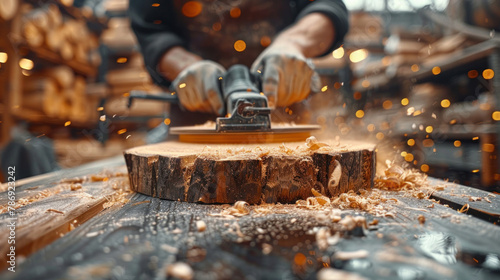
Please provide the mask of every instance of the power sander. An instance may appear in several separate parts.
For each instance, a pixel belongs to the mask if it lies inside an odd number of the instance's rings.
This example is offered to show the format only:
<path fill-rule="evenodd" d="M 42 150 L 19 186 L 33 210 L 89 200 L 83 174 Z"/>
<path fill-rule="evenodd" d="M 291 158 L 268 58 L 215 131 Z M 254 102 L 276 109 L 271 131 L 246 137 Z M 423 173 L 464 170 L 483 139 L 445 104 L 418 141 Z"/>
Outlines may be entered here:
<path fill-rule="evenodd" d="M 221 90 L 225 104 L 225 117 L 217 117 L 214 125 L 206 125 L 170 128 L 170 133 L 179 136 L 179 141 L 193 143 L 263 143 L 303 141 L 310 136 L 311 132 L 321 128 L 317 125 L 277 124 L 271 124 L 271 114 L 272 110 L 268 105 L 268 99 L 259 89 L 262 83 L 260 76 L 251 74 L 248 68 L 243 65 L 234 65 L 225 73 L 220 83 Z M 147 99 L 179 104 L 179 98 L 174 94 L 163 93 L 158 95 L 153 95 L 140 91 L 131 91 L 129 98 L 128 106 L 130 107 L 134 99 Z"/>

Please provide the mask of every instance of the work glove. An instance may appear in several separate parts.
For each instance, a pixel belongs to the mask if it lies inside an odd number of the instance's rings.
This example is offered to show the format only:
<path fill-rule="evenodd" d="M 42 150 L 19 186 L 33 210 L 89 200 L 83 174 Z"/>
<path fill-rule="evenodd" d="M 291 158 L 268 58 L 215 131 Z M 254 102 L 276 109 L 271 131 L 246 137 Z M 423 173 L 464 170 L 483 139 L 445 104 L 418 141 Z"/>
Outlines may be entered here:
<path fill-rule="evenodd" d="M 314 70 L 314 66 L 310 60 L 305 58 L 303 54 L 295 47 L 292 45 L 282 43 L 269 46 L 256 60 L 251 67 L 251 72 L 262 76 L 262 90 L 264 94 L 268 99 L 269 107 L 274 108 L 277 106 L 284 107 L 303 100 L 308 96 L 311 91 L 315 92 L 319 91 L 320 83 L 319 75 Z"/>
<path fill-rule="evenodd" d="M 175 91 L 176 91 L 182 106 L 188 110 L 209 113 L 214 113 L 221 116 L 224 112 L 224 106 L 221 91 L 219 85 L 219 78 L 223 76 L 226 71 L 220 64 L 207 60 L 202 60 L 191 65 L 181 72 L 172 83 Z"/>

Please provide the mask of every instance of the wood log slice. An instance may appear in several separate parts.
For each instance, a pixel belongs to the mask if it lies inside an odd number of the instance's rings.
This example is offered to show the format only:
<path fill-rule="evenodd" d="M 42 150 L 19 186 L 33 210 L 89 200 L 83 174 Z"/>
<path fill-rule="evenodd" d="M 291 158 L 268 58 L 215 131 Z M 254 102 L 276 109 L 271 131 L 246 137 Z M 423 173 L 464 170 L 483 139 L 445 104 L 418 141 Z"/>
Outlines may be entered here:
<path fill-rule="evenodd" d="M 308 145 L 303 142 L 294 142 L 283 144 L 234 144 L 207 146 L 203 144 L 192 144 L 173 141 L 129 149 L 124 153 L 132 189 L 140 193 L 165 199 L 193 202 L 212 203 L 232 203 L 242 200 L 252 204 L 263 202 L 270 203 L 290 203 L 312 196 L 311 188 L 313 188 L 325 195 L 333 197 L 350 190 L 356 191 L 363 188 L 371 188 L 375 172 L 375 144 L 349 142 L 349 146 L 329 141 L 314 145 L 313 137 L 308 139 Z"/>

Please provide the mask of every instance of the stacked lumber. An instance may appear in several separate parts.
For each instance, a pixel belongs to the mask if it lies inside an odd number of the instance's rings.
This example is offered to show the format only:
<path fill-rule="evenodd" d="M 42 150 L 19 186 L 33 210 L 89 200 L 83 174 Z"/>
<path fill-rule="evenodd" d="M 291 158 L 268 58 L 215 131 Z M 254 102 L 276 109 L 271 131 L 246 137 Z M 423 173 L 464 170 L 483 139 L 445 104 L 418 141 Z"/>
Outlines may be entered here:
<path fill-rule="evenodd" d="M 101 61 L 97 49 L 99 43 L 97 37 L 88 30 L 85 20 L 68 18 L 63 16 L 59 7 L 55 4 L 48 4 L 37 8 L 27 6 L 24 10 L 22 25 L 22 31 L 23 37 L 27 44 L 33 48 L 38 48 L 42 47 L 60 55 L 61 58 L 66 61 L 75 60 L 79 62 L 98 66 Z"/>
<path fill-rule="evenodd" d="M 1 6 L 0 13 L 0 19 L 7 21 L 13 18 L 18 8 L 20 0 L 0 0 L 0 8 Z"/>
<path fill-rule="evenodd" d="M 58 66 L 60 67 L 49 68 L 39 71 L 23 80 L 23 100 L 22 107 L 30 109 L 40 112 L 50 117 L 81 122 L 97 119 L 96 112 L 97 105 L 95 100 L 86 95 L 86 81 L 84 77 L 75 75 L 71 68 L 65 66 Z"/>

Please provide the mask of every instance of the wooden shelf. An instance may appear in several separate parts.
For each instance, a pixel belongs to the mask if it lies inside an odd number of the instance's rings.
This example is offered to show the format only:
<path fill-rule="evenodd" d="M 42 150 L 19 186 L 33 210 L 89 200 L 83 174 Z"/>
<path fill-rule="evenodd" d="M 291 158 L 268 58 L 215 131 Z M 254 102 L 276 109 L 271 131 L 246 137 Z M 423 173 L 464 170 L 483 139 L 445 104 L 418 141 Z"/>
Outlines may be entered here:
<path fill-rule="evenodd" d="M 63 119 L 46 116 L 47 115 L 27 109 L 19 109 L 12 112 L 13 117 L 18 120 L 26 121 L 33 124 L 42 124 L 54 126 L 64 127 L 67 121 L 71 121 L 70 128 L 96 128 L 98 121 L 98 119 L 95 120 L 95 122 L 89 121 L 85 122 L 75 121 L 68 119 Z"/>
<path fill-rule="evenodd" d="M 73 69 L 77 73 L 86 76 L 92 77 L 97 75 L 97 71 L 96 67 L 90 65 L 85 63 L 79 62 L 75 60 L 64 60 L 60 55 L 42 47 L 35 48 L 30 46 L 26 44 L 21 44 L 19 47 L 20 50 L 28 52 L 34 54 L 37 58 L 42 59 L 49 62 L 60 65 L 65 65 Z"/>

